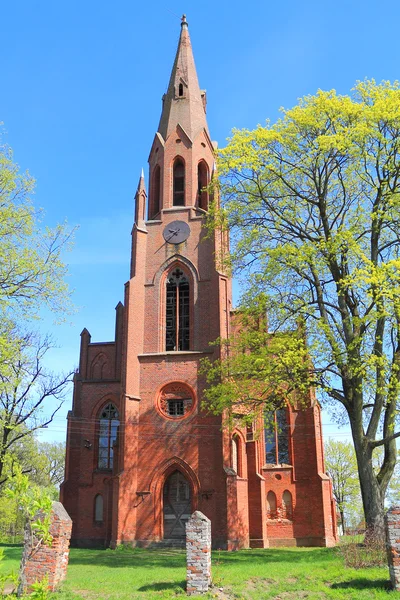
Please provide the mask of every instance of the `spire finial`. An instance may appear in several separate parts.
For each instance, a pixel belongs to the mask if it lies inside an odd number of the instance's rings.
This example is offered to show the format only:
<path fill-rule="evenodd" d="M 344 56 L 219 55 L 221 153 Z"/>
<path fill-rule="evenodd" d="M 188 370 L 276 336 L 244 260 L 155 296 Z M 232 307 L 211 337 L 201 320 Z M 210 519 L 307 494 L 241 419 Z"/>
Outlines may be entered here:
<path fill-rule="evenodd" d="M 186 21 L 186 16 L 184 13 L 181 18 L 181 27 L 188 26 L 187 19 Z"/>

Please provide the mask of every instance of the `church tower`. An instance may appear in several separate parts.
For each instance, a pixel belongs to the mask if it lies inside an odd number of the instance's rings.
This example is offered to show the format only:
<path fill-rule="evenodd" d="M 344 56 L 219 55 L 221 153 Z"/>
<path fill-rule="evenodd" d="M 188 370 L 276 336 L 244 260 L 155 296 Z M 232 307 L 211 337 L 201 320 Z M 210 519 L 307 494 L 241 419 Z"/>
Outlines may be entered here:
<path fill-rule="evenodd" d="M 215 144 L 211 141 L 206 118 L 206 94 L 199 86 L 186 19 L 183 16 L 178 47 L 160 119 L 149 156 L 149 187 L 147 193 L 143 171 L 136 192 L 129 282 L 125 286 L 124 304 L 117 305 L 115 342 L 92 343 L 88 330 L 82 331 L 79 372 L 75 375 L 73 406 L 68 418 L 66 475 L 61 498 L 73 521 L 73 542 L 78 545 L 180 543 L 185 539 L 185 524 L 193 510 L 200 510 L 212 520 L 213 546 L 231 549 L 252 546 L 267 547 L 271 538 L 292 543 L 331 545 L 335 538 L 330 482 L 324 473 L 319 406 L 312 400 L 307 410 L 286 409 L 283 428 L 276 426 L 274 451 L 266 436 L 250 431 L 223 429 L 221 417 L 209 414 L 200 406 L 205 382 L 200 373 L 201 359 L 217 352 L 209 345 L 215 338 L 229 336 L 231 323 L 231 281 L 217 264 L 216 257 L 226 250 L 226 241 L 220 231 L 206 237 L 203 224 L 210 200 L 207 187 L 213 175 Z M 276 449 L 287 447 L 285 457 Z M 306 501 L 307 488 L 314 496 Z M 268 465 L 268 452 L 273 464 Z M 294 525 L 297 510 L 298 526 Z"/>

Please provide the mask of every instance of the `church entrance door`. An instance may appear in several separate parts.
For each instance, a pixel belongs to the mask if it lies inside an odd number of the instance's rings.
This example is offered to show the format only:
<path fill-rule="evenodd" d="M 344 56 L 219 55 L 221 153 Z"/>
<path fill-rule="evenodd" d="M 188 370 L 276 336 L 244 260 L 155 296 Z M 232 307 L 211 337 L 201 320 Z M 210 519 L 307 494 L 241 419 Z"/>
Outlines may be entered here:
<path fill-rule="evenodd" d="M 185 523 L 189 520 L 191 513 L 191 491 L 190 484 L 182 474 L 177 469 L 165 481 L 163 493 L 163 507 L 164 529 L 164 539 L 185 539 Z"/>

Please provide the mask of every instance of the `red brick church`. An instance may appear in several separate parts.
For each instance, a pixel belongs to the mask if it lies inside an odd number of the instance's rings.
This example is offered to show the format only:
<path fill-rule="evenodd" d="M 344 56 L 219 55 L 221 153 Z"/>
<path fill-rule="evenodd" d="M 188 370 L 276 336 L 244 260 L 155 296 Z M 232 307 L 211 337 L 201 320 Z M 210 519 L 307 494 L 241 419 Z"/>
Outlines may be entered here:
<path fill-rule="evenodd" d="M 222 429 L 222 417 L 209 414 L 200 407 L 204 382 L 198 371 L 202 357 L 213 355 L 208 342 L 230 334 L 232 314 L 231 283 L 227 275 L 216 266 L 215 257 L 223 248 L 226 240 L 217 230 L 212 239 L 204 234 L 203 223 L 209 200 L 205 187 L 213 175 L 215 143 L 211 141 L 206 118 L 206 94 L 199 86 L 186 19 L 183 18 L 177 52 L 149 159 L 149 196 L 142 175 L 138 184 L 133 228 L 130 279 L 125 285 L 124 303 L 116 307 L 115 342 L 93 343 L 87 329 L 82 331 L 79 367 L 74 383 L 73 407 L 68 416 L 66 472 L 61 492 L 62 501 L 73 521 L 72 543 L 83 546 L 98 545 L 176 543 L 185 538 L 185 523 L 193 511 L 200 510 L 211 519 L 213 546 L 228 549 L 282 545 L 331 546 L 337 539 L 330 480 L 325 473 L 319 404 L 310 395 L 309 408 L 298 410 L 289 406 L 276 412 L 270 428 L 264 432 Z"/>

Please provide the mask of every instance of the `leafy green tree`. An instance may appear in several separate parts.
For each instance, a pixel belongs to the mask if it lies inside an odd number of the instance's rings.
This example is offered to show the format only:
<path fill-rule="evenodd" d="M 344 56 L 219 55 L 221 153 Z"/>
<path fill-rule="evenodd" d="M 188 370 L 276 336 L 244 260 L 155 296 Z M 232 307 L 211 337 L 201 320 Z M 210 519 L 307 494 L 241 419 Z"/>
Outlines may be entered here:
<path fill-rule="evenodd" d="M 14 161 L 11 149 L 0 138 L 0 315 L 6 319 L 6 323 L 16 323 L 19 319 L 36 318 L 44 306 L 60 314 L 70 309 L 69 300 L 70 296 L 65 278 L 68 269 L 61 258 L 71 235 L 63 224 L 53 229 L 41 229 L 39 225 L 40 211 L 35 210 L 30 198 L 34 190 L 35 182 L 28 172 L 22 174 Z"/>
<path fill-rule="evenodd" d="M 50 486 L 57 482 L 60 470 L 59 459 L 56 452 L 53 457 L 47 456 L 47 466 L 41 470 L 38 466 L 39 461 L 37 449 L 33 438 L 33 434 L 50 423 L 63 402 L 72 373 L 65 375 L 55 376 L 44 368 L 43 361 L 51 346 L 47 337 L 43 340 L 31 334 L 20 338 L 14 349 L 13 355 L 6 361 L 7 368 L 0 370 L 0 485 L 14 475 L 14 465 L 20 467 L 24 473 L 29 473 L 36 467 L 36 475 L 41 478 L 40 484 Z M 46 402 L 52 402 L 51 413 L 47 416 L 42 416 L 41 410 Z M 31 453 L 25 452 L 30 445 Z M 36 462 L 32 460 L 36 453 Z M 42 484 L 45 478 L 47 484 Z M 42 464 L 45 458 L 41 458 Z"/>
<path fill-rule="evenodd" d="M 220 152 L 218 164 L 223 208 L 212 211 L 211 218 L 216 226 L 227 226 L 232 232 L 232 263 L 235 270 L 246 277 L 248 305 L 256 304 L 261 293 L 262 307 L 267 309 L 270 332 L 286 332 L 289 336 L 302 325 L 310 358 L 308 381 L 302 369 L 298 369 L 300 385 L 311 384 L 336 406 L 336 414 L 342 408 L 350 423 L 355 448 L 366 526 L 377 535 L 383 535 L 383 502 L 396 462 L 396 439 L 400 434 L 396 429 L 400 379 L 400 96 L 399 83 L 365 81 L 356 84 L 352 96 L 341 96 L 332 90 L 305 97 L 276 123 L 250 131 L 235 131 L 226 148 Z M 383 456 L 378 473 L 372 467 L 372 454 L 377 447 L 383 447 Z M 265 379 L 266 387 L 285 384 L 275 372 L 272 379 Z M 303 364 L 304 356 L 301 351 L 297 363 Z"/>
<path fill-rule="evenodd" d="M 355 506 L 359 505 L 361 501 L 356 458 L 353 445 L 348 442 L 329 440 L 325 445 L 325 464 L 327 473 L 331 476 L 333 493 L 341 519 L 343 534 L 346 534 L 347 524 L 347 515 L 354 510 Z"/>
<path fill-rule="evenodd" d="M 33 470 L 30 474 L 30 479 L 34 481 L 38 485 L 47 488 L 54 488 L 58 489 L 64 478 L 65 454 L 65 442 L 38 442 L 37 447 L 36 461 L 33 465 Z"/>
<path fill-rule="evenodd" d="M 67 270 L 62 258 L 72 236 L 65 225 L 59 225 L 53 229 L 40 227 L 40 211 L 36 210 L 31 200 L 35 183 L 28 172 L 22 173 L 13 159 L 12 150 L 4 143 L 0 133 L 0 485 L 5 479 L 4 465 L 6 456 L 12 456 L 12 449 L 19 441 L 50 422 L 61 403 L 70 375 L 57 377 L 45 371 L 43 364 L 44 356 L 51 347 L 49 338 L 40 339 L 37 334 L 29 332 L 29 324 L 38 321 L 44 308 L 63 316 L 71 310 L 70 295 L 65 279 Z M 47 401 L 51 401 L 50 418 L 41 417 L 41 410 Z M 7 471 L 7 476 L 12 475 L 12 468 Z"/>

